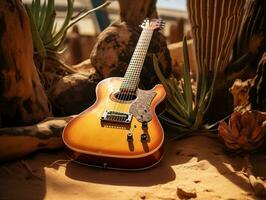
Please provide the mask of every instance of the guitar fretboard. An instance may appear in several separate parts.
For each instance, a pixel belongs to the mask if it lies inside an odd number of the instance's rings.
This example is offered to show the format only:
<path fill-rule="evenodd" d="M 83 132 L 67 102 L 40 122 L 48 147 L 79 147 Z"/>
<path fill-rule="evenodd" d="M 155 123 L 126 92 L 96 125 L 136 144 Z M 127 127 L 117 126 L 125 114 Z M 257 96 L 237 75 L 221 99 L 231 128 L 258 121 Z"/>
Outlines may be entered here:
<path fill-rule="evenodd" d="M 139 78 L 142 68 L 147 52 L 152 36 L 154 30 L 152 29 L 146 29 L 144 28 L 141 34 L 134 52 L 132 57 L 120 88 L 120 90 L 124 90 L 128 91 L 133 92 L 137 89 L 139 81 Z"/>

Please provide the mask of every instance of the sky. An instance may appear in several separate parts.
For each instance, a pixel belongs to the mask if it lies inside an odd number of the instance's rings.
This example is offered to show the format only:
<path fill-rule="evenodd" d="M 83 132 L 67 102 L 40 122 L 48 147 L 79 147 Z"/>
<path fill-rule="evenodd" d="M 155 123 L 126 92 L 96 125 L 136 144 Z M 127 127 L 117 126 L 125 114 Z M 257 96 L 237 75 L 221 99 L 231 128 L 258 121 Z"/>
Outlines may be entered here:
<path fill-rule="evenodd" d="M 157 8 L 163 8 L 177 10 L 184 10 L 185 12 L 186 8 L 186 0 L 157 0 Z"/>

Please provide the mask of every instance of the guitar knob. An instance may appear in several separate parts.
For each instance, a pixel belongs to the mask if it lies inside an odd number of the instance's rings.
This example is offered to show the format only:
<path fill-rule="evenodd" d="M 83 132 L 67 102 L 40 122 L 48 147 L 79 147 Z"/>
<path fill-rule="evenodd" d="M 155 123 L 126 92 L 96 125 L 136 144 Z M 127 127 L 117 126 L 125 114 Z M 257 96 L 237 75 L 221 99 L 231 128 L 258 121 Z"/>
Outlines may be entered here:
<path fill-rule="evenodd" d="M 148 139 L 148 135 L 146 133 L 142 133 L 144 134 L 141 134 L 141 142 L 147 142 Z"/>
<path fill-rule="evenodd" d="M 148 123 L 146 122 L 142 122 L 142 129 L 147 130 L 148 128 Z"/>
<path fill-rule="evenodd" d="M 127 140 L 128 142 L 132 142 L 133 140 L 133 135 L 130 131 L 127 135 Z"/>

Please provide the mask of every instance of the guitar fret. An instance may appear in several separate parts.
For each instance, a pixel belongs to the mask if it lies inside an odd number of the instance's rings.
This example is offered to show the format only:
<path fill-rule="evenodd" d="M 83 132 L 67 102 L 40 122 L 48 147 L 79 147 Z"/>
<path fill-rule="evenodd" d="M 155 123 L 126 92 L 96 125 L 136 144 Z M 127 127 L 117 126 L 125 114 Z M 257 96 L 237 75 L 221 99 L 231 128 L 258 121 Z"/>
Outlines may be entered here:
<path fill-rule="evenodd" d="M 150 29 L 144 28 L 141 34 L 130 62 L 127 70 L 124 77 L 121 87 L 123 89 L 135 90 L 138 84 L 139 80 L 139 78 L 146 55 L 150 42 L 153 33 L 153 29 Z"/>

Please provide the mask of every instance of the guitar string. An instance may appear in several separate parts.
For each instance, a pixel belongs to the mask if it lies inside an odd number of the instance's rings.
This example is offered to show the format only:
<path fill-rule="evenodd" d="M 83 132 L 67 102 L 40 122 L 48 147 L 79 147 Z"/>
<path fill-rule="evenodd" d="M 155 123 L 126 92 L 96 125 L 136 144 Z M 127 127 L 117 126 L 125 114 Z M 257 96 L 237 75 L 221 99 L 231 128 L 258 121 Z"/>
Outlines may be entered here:
<path fill-rule="evenodd" d="M 123 93 L 122 97 L 122 101 L 128 101 L 133 97 L 131 96 L 136 95 L 136 92 L 138 84 L 137 84 L 139 76 L 142 69 L 143 64 L 145 60 L 146 55 L 150 42 L 151 37 L 153 32 L 154 31 L 146 28 L 143 28 L 143 30 L 136 48 L 137 49 L 136 54 L 133 55 L 133 59 L 132 61 L 133 63 L 130 62 L 131 65 L 132 63 L 134 68 L 129 69 L 132 70 L 130 76 L 131 74 L 131 79 L 126 79 L 130 81 L 125 93 Z M 126 105 L 124 109 L 128 109 Z"/>
<path fill-rule="evenodd" d="M 132 96 L 132 95 L 136 95 L 137 88 L 139 81 L 138 79 L 144 64 L 148 48 L 154 31 L 153 29 L 148 29 L 146 28 L 143 30 L 144 34 L 140 37 L 140 41 L 138 44 L 136 48 L 138 51 L 134 58 L 133 63 L 135 67 L 136 68 L 131 71 L 131 76 L 132 76 L 130 80 L 131 85 L 129 89 L 130 90 L 125 90 L 127 91 L 125 97 L 123 95 L 123 100 L 129 101 Z M 139 59 L 137 58 L 141 56 L 141 58 Z M 124 107 L 127 109 L 128 109 L 128 107 Z M 127 110 L 126 110 L 127 112 L 129 111 Z"/>
<path fill-rule="evenodd" d="M 124 99 L 124 96 L 127 95 L 128 90 L 127 86 L 129 78 L 128 76 L 130 75 L 130 71 L 127 71 L 124 77 L 121 85 L 122 85 L 125 87 L 121 89 L 121 86 L 119 90 L 120 90 L 118 95 L 116 99 L 117 99 L 118 103 L 115 103 L 113 110 L 119 112 L 122 103 Z M 145 31 L 142 31 L 138 42 L 135 49 L 138 49 L 140 45 L 139 44 L 139 43 L 141 40 L 143 36 L 143 32 Z M 132 61 L 137 58 L 136 57 L 135 50 L 133 54 L 133 55 L 131 60 L 132 60 Z M 130 62 L 129 66 L 132 67 L 133 67 L 132 63 L 130 60 Z M 132 68 L 128 69 L 131 70 L 132 70 Z M 119 109 L 119 104 L 120 106 L 120 107 Z M 123 91 L 124 90 L 126 91 Z"/>
<path fill-rule="evenodd" d="M 135 67 L 135 69 L 133 68 L 129 69 L 129 73 L 125 72 L 127 76 L 131 75 L 133 76 L 133 80 L 128 78 L 129 77 L 124 76 L 123 80 L 118 89 L 119 90 L 120 90 L 122 85 L 126 87 L 123 88 L 126 88 L 126 93 L 119 91 L 118 98 L 114 97 L 114 98 L 118 99 L 118 103 L 116 102 L 115 101 L 113 111 L 115 112 L 117 108 L 117 104 L 119 109 L 119 104 L 125 100 L 128 101 L 133 96 L 131 95 L 136 95 L 136 94 L 138 87 L 139 80 L 134 80 L 135 78 L 139 79 L 140 74 L 142 70 L 143 66 L 150 43 L 154 30 L 155 29 L 151 29 L 144 27 L 142 32 L 141 33 L 139 40 L 136 46 L 137 51 L 135 56 L 134 57 L 135 51 L 134 51 L 133 55 L 135 60 L 133 60 L 133 67 Z M 113 102 L 111 98 L 109 97 L 105 103 L 105 104 L 102 115 L 99 117 L 102 117 L 104 112 L 106 111 L 107 105 L 111 102 Z M 110 94 L 114 94 L 117 90 L 117 88 L 111 86 L 111 89 L 109 86 L 107 93 Z M 145 56 L 141 59 L 136 59 L 139 57 L 139 53 L 143 56 Z M 128 107 L 121 104 L 127 109 L 128 109 Z M 130 110 L 126 110 L 127 113 Z M 132 64 L 131 62 L 130 60 L 130 64 Z M 135 66 L 140 65 L 137 67 Z M 161 25 L 161 20 L 160 23 Z M 116 120 L 118 119 L 113 119 Z"/>
<path fill-rule="evenodd" d="M 134 91 L 134 93 L 129 93 L 126 97 L 126 101 L 130 100 L 130 98 L 135 92 L 135 95 L 138 88 L 137 88 L 139 81 L 139 76 L 143 67 L 143 63 L 144 64 L 147 52 L 150 42 L 153 32 L 153 30 L 147 29 L 146 28 L 146 33 L 142 39 L 141 48 L 139 48 L 139 51 L 141 58 L 135 61 L 135 64 L 136 68 L 137 69 L 133 70 L 132 77 L 132 82 L 133 88 L 132 86 L 132 91 Z"/>
<path fill-rule="evenodd" d="M 124 102 L 124 100 L 128 101 L 134 94 L 136 95 L 137 88 L 138 84 L 135 83 L 140 80 L 133 80 L 140 77 L 139 76 L 143 67 L 149 45 L 154 31 L 154 29 L 149 29 L 145 27 L 144 26 L 143 31 L 142 31 L 138 42 L 136 48 L 139 51 L 133 53 L 132 63 L 131 62 L 129 63 L 134 65 L 133 66 L 139 65 L 139 67 L 137 67 L 129 69 L 128 74 L 126 71 L 126 75 L 124 77 L 119 90 L 121 90 L 121 86 L 124 86 L 124 88 L 126 92 L 122 91 L 119 91 L 118 97 L 115 97 L 119 103 L 115 102 L 113 110 L 119 112 L 122 106 L 128 109 L 127 106 L 123 106 L 125 105 L 120 102 Z M 139 53 L 143 56 L 145 56 L 141 59 L 137 59 Z M 127 76 L 132 75 L 133 79 L 130 80 Z M 130 84 L 131 86 L 127 85 Z M 113 120 L 118 120 L 116 119 L 115 119 Z M 119 107 L 120 104 L 120 109 Z"/>
<path fill-rule="evenodd" d="M 139 77 L 141 73 L 146 56 L 150 43 L 154 30 L 147 29 L 145 34 L 144 35 L 140 44 L 141 48 L 138 48 L 140 56 L 139 54 L 140 59 L 135 60 L 135 69 L 133 70 L 131 82 L 132 83 L 131 85 L 133 89 L 134 93 L 129 93 L 126 97 L 126 101 L 130 100 L 132 96 L 133 95 L 137 95 L 137 92 L 140 78 Z M 128 113 L 130 108 L 126 107 L 127 110 L 126 110 Z M 130 90 L 129 92 L 131 92 Z M 137 57 L 138 59 L 138 56 Z"/>

